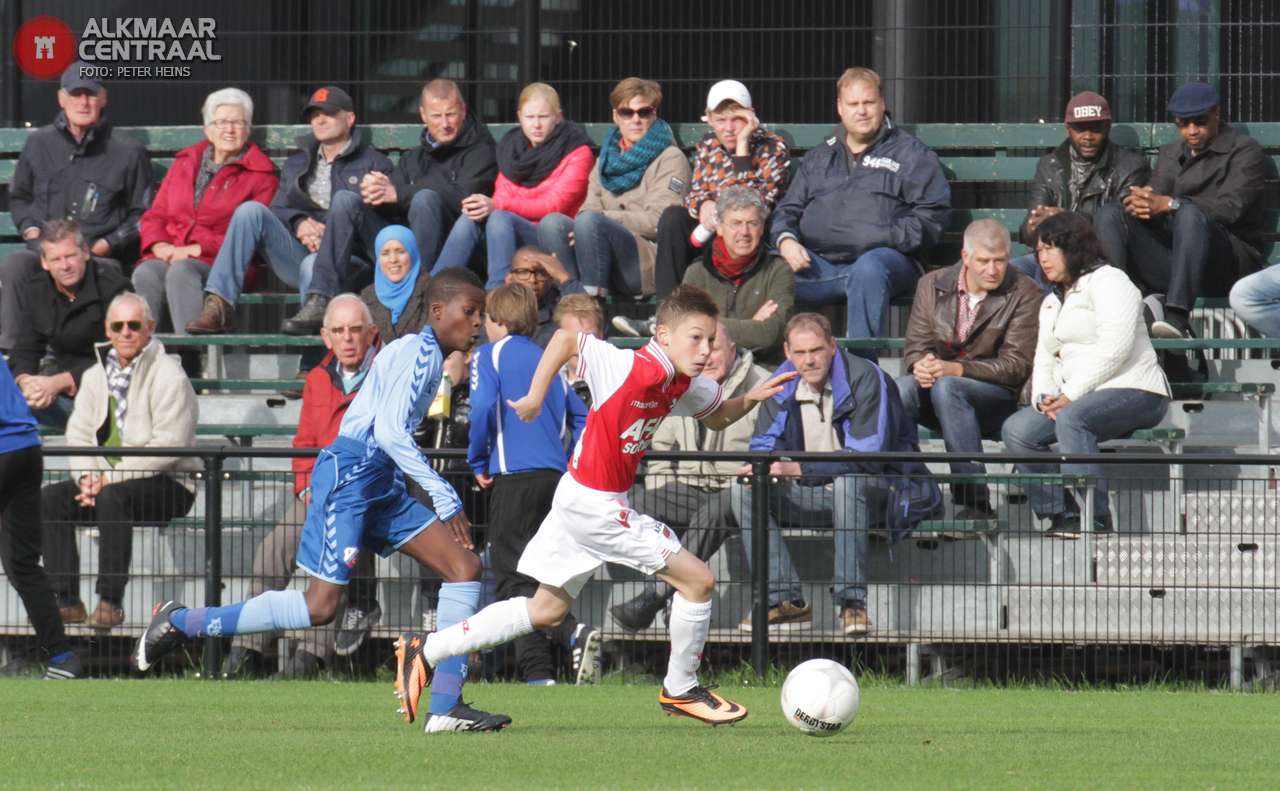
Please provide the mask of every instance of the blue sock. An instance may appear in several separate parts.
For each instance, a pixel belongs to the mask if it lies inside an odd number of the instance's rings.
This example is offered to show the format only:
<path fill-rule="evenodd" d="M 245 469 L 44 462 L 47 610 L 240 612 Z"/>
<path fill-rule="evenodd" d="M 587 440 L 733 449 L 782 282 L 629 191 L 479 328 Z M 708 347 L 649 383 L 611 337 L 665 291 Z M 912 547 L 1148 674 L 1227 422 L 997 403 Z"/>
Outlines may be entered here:
<path fill-rule="evenodd" d="M 170 617 L 171 624 L 190 638 L 258 633 L 287 629 L 305 629 L 311 626 L 310 616 L 303 591 L 283 590 L 266 592 L 244 602 L 218 607 L 186 608 L 175 611 Z"/>
<path fill-rule="evenodd" d="M 467 656 L 454 656 L 442 660 L 435 668 L 431 689 L 431 697 L 428 711 L 432 714 L 446 714 L 460 701 L 461 692 L 467 671 Z M 437 630 L 444 629 L 468 618 L 476 613 L 481 591 L 481 582 L 445 583 L 441 586 L 437 611 Z"/>

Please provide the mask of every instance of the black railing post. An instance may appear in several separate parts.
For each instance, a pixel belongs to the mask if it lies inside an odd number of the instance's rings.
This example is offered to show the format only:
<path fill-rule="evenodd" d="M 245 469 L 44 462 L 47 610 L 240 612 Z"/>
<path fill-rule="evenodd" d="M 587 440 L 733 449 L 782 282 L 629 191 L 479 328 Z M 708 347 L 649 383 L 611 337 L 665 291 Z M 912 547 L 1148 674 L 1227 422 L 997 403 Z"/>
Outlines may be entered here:
<path fill-rule="evenodd" d="M 766 460 L 754 460 L 752 464 L 751 488 L 752 492 L 752 545 L 749 549 L 752 560 L 752 619 L 751 652 L 753 670 L 758 677 L 764 677 L 768 663 L 769 556 L 769 472 L 770 462 Z"/>
<path fill-rule="evenodd" d="M 521 27 L 519 38 L 520 46 L 520 76 L 522 86 L 539 80 L 541 38 L 540 29 L 540 0 L 523 0 Z"/>
<path fill-rule="evenodd" d="M 206 564 L 205 573 L 205 607 L 221 606 L 222 576 L 222 538 L 221 534 L 222 520 L 221 506 L 224 458 L 220 455 L 208 455 L 204 457 L 205 493 L 205 514 L 204 521 Z M 217 678 L 222 654 L 221 638 L 207 638 L 204 642 L 203 669 L 205 678 Z"/>

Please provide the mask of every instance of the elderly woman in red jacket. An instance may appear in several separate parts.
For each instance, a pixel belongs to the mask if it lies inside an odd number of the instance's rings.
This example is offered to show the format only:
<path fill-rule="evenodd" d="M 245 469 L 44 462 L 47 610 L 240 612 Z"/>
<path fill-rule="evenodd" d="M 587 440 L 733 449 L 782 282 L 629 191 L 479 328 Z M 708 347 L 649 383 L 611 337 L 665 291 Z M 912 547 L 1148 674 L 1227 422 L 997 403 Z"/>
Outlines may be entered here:
<path fill-rule="evenodd" d="M 537 244 L 537 222 L 552 212 L 574 216 L 585 199 L 590 174 L 594 161 L 587 134 L 577 123 L 564 120 L 557 91 L 546 83 L 532 83 L 523 89 L 517 100 L 518 127 L 507 132 L 497 145 L 498 174 L 492 198 L 478 193 L 463 200 L 463 216 L 459 219 L 431 270 L 433 274 L 449 266 L 467 266 L 475 246 L 483 235 L 487 248 L 487 289 L 503 284 L 517 248 Z"/>
<path fill-rule="evenodd" d="M 249 95 L 236 88 L 224 88 L 207 96 L 202 109 L 206 140 L 178 152 L 150 208 L 140 219 L 142 256 L 132 276 L 135 290 L 147 300 L 158 322 L 169 316 L 174 332 L 183 333 L 186 324 L 200 315 L 205 282 L 235 209 L 249 200 L 269 204 L 277 188 L 278 176 L 272 161 L 249 139 L 253 113 L 253 102 Z"/>

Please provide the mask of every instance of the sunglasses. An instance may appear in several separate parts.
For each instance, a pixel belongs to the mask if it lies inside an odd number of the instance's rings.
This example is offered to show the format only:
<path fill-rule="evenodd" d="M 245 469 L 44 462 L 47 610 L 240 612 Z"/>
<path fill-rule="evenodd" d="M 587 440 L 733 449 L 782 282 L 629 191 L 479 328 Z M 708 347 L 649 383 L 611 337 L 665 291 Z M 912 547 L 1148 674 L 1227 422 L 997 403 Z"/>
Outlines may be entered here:
<path fill-rule="evenodd" d="M 114 321 L 109 323 L 108 327 L 111 332 L 118 334 L 126 327 L 133 332 L 139 332 L 143 328 L 144 324 L 141 320 L 131 320 L 127 321 Z"/>
<path fill-rule="evenodd" d="M 1181 117 L 1175 117 L 1175 123 L 1177 127 L 1182 128 L 1191 125 L 1199 127 L 1207 127 L 1212 117 L 1212 113 L 1206 113 L 1197 116 L 1185 118 Z"/>
<path fill-rule="evenodd" d="M 639 116 L 642 119 L 650 119 L 656 116 L 657 112 L 656 108 L 649 106 L 636 109 L 625 107 L 616 108 L 615 111 L 621 119 L 628 120 L 635 116 Z"/>

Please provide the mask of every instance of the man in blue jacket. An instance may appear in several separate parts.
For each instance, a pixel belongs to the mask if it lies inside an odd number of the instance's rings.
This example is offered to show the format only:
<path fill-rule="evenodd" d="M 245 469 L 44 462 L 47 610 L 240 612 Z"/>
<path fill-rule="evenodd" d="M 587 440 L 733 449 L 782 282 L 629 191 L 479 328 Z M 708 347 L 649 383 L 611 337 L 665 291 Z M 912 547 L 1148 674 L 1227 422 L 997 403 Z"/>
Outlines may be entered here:
<path fill-rule="evenodd" d="M 370 171 L 390 172 L 392 164 L 385 155 L 373 148 L 364 130 L 355 128 L 356 116 L 351 98 L 342 88 L 327 86 L 314 91 L 302 113 L 313 133 L 298 138 L 298 149 L 289 156 L 270 207 L 254 202 L 244 203 L 234 212 L 223 243 L 208 276 L 201 315 L 185 327 L 191 334 L 219 334 L 232 330 L 235 304 L 254 256 L 260 255 L 283 281 L 299 288 L 305 299 L 299 312 L 284 322 L 282 331 L 295 334 L 318 333 L 329 299 L 342 290 L 352 254 L 371 255 L 373 239 L 389 220 L 374 212 L 363 213 L 361 226 L 332 221 L 350 193 L 358 204 L 360 182 Z M 340 266 L 320 266 L 318 256 L 341 257 Z M 346 290 L 358 291 L 367 283 L 351 283 Z M 357 249 L 351 240 L 357 237 L 367 242 Z"/>
<path fill-rule="evenodd" d="M 885 312 L 892 298 L 911 294 L 921 273 L 919 256 L 940 239 L 950 207 L 950 190 L 937 155 L 919 140 L 894 125 L 887 115 L 878 73 L 866 68 L 847 69 L 837 83 L 837 110 L 842 124 L 835 135 L 807 153 L 787 193 L 773 214 L 772 241 L 796 274 L 796 303 L 807 308 L 847 301 L 846 337 L 877 337 L 883 335 Z"/>
<path fill-rule="evenodd" d="M 803 597 L 799 578 L 778 526 L 834 527 L 835 550 L 832 594 L 840 609 L 840 627 L 846 635 L 867 634 L 871 625 L 867 612 L 866 555 L 869 530 L 877 526 L 899 532 L 942 509 L 941 493 L 922 464 L 870 462 L 843 459 L 819 462 L 774 461 L 769 495 L 769 627 L 809 626 L 813 610 Z M 848 453 L 919 452 L 916 426 L 903 409 L 894 380 L 875 364 L 838 349 L 827 318 L 813 312 L 794 315 L 786 327 L 784 347 L 788 360 L 774 374 L 797 370 L 801 374 L 773 398 L 761 404 L 750 450 Z M 753 490 L 748 484 L 734 483 L 730 501 L 750 564 Z M 739 625 L 745 632 L 753 628 L 749 616 Z M 748 465 L 739 474 L 750 474 Z"/>
<path fill-rule="evenodd" d="M 562 376 L 537 418 L 526 424 L 508 404 L 526 395 L 543 351 L 531 338 L 538 325 L 538 305 L 533 291 L 520 283 L 508 283 L 491 290 L 486 299 L 486 334 L 491 342 L 478 348 L 472 361 L 470 440 L 467 457 L 480 487 L 493 489 L 489 507 L 489 540 L 499 599 L 533 595 L 539 583 L 516 571 L 520 556 L 550 510 L 557 486 L 565 472 L 569 447 L 575 445 L 586 421 L 587 407 Z M 516 640 L 517 664 L 526 683 L 539 685 L 554 684 L 551 640 L 571 650 L 575 683 L 592 683 L 597 676 L 601 633 L 569 614 L 552 636 L 535 632 Z"/>

